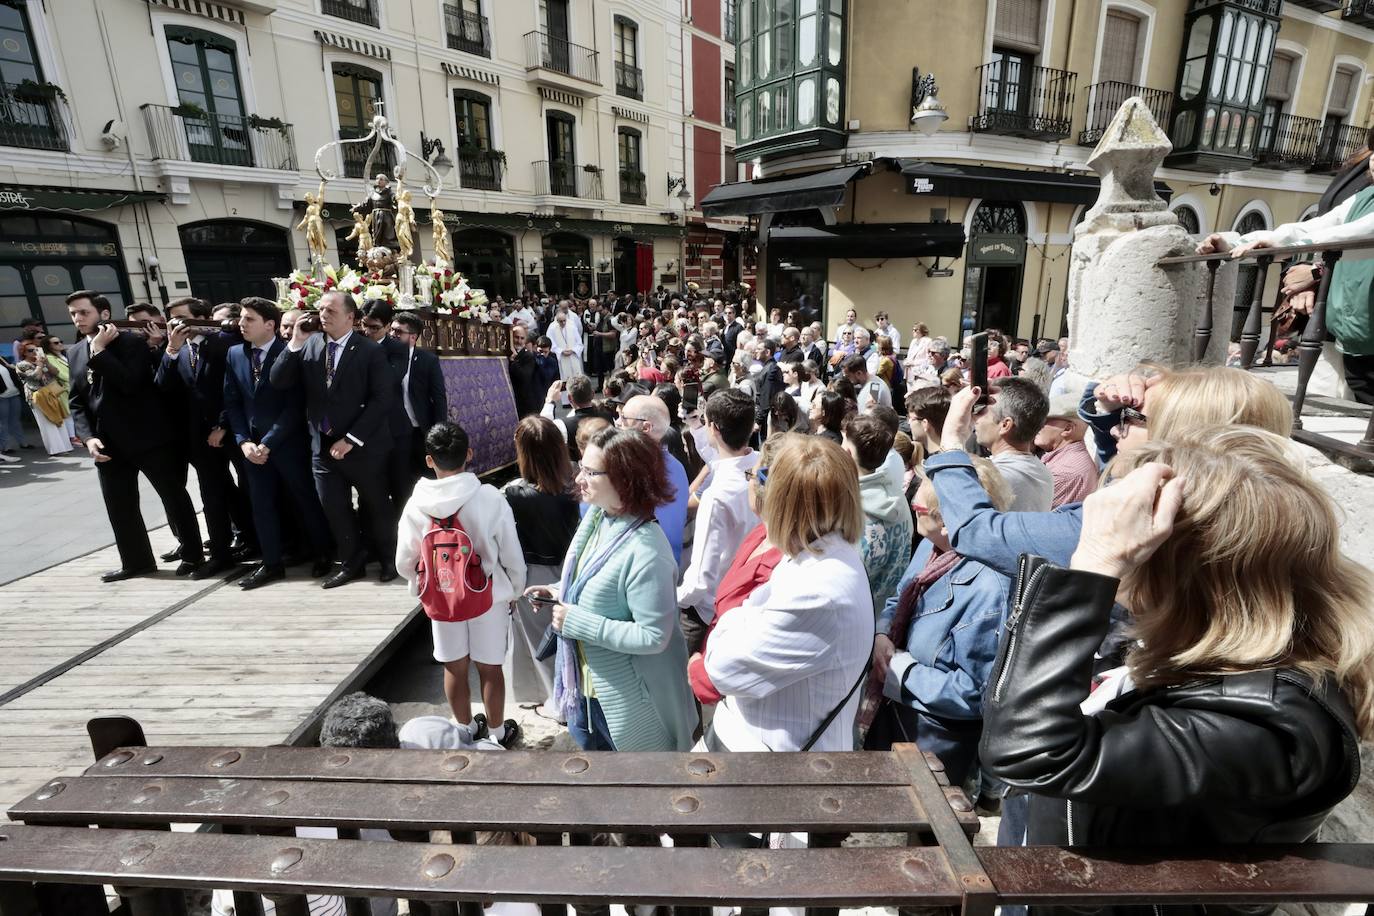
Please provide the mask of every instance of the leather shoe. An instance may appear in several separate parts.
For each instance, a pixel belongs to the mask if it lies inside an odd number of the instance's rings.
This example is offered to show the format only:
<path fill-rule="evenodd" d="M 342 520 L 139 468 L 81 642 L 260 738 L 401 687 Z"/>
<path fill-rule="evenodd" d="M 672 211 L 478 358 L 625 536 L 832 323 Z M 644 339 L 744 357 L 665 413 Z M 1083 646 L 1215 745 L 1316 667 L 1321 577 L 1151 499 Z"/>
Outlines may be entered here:
<path fill-rule="evenodd" d="M 334 567 L 333 562 L 328 559 L 321 558 L 313 562 L 310 571 L 311 578 L 321 578 L 329 574 Z"/>
<path fill-rule="evenodd" d="M 235 563 L 245 563 L 260 559 L 262 555 L 260 548 L 257 544 L 251 543 L 247 543 L 231 548 L 230 556 Z"/>
<path fill-rule="evenodd" d="M 176 576 L 181 577 L 188 576 L 195 571 L 200 568 L 203 562 L 183 560 L 177 567 L 175 571 Z"/>
<path fill-rule="evenodd" d="M 262 564 L 252 571 L 249 575 L 238 582 L 239 587 L 244 590 L 252 590 L 276 581 L 282 581 L 287 578 L 284 566 L 270 566 Z"/>
<path fill-rule="evenodd" d="M 178 545 L 171 550 L 160 555 L 160 560 L 164 562 L 171 562 L 180 559 L 181 553 L 181 547 Z"/>
<path fill-rule="evenodd" d="M 356 580 L 362 578 L 364 574 L 363 568 L 341 566 L 336 572 L 322 583 L 322 588 L 327 589 L 335 588 Z"/>
<path fill-rule="evenodd" d="M 138 569 L 129 569 L 121 568 L 104 573 L 100 577 L 102 582 L 107 583 L 111 583 L 155 573 L 157 568 L 151 566 Z"/>
<path fill-rule="evenodd" d="M 381 570 L 379 577 L 380 583 L 388 583 L 394 580 L 398 577 L 398 572 L 394 566 L 389 565 L 385 565 Z"/>
<path fill-rule="evenodd" d="M 236 564 L 228 557 L 211 557 L 208 561 L 196 568 L 188 577 L 193 580 L 201 580 L 213 577 L 233 568 Z"/>

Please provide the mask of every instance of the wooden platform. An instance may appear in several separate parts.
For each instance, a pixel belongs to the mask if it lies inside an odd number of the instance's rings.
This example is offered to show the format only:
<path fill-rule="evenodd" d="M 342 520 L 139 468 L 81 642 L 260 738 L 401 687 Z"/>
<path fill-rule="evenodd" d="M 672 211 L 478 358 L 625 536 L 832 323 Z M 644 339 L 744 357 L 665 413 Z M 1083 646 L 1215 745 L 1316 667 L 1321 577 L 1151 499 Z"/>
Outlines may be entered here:
<path fill-rule="evenodd" d="M 405 625 L 417 605 L 400 580 L 383 586 L 373 578 L 325 592 L 298 567 L 287 581 L 246 593 L 219 578 L 198 582 L 176 578 L 166 564 L 157 576 L 108 585 L 99 582 L 99 573 L 119 566 L 112 546 L 0 587 L 0 792 L 1 812 L 53 775 L 81 773 L 92 761 L 84 723 L 93 716 L 123 714 L 138 718 L 152 743 L 268 745 L 285 741 L 340 684 L 348 680 Z M 161 553 L 173 545 L 166 528 L 152 532 L 154 549 Z"/>

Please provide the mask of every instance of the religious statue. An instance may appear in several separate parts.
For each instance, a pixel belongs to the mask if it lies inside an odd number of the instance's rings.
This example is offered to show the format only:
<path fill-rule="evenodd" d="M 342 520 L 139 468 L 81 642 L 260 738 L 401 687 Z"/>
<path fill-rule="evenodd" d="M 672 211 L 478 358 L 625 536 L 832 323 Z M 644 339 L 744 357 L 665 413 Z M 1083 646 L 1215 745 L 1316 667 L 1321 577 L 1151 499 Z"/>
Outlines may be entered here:
<path fill-rule="evenodd" d="M 436 258 L 436 265 L 441 266 L 447 266 L 453 263 L 453 254 L 451 238 L 444 220 L 444 213 L 435 205 L 431 211 L 433 242 Z"/>
<path fill-rule="evenodd" d="M 367 219 L 355 209 L 352 213 L 354 220 L 354 226 L 352 231 L 345 239 L 349 241 L 357 239 L 357 248 L 360 262 L 364 253 L 373 247 L 372 237 L 368 227 Z"/>
<path fill-rule="evenodd" d="M 412 253 L 415 249 L 416 219 L 411 201 L 412 197 L 410 190 L 402 188 L 399 193 L 395 222 L 395 232 L 398 244 L 398 260 L 402 262 L 410 262 Z"/>
<path fill-rule="evenodd" d="M 305 193 L 306 212 L 296 229 L 305 231 L 308 245 L 313 261 L 323 261 L 327 254 L 327 245 L 323 221 L 321 217 L 325 185 L 322 181 L 316 196 L 308 192 Z"/>
<path fill-rule="evenodd" d="M 387 175 L 379 173 L 375 178 L 373 186 L 366 201 L 353 209 L 353 213 L 367 216 L 369 228 L 373 245 L 388 248 L 395 252 L 399 247 L 396 227 L 397 205 Z"/>

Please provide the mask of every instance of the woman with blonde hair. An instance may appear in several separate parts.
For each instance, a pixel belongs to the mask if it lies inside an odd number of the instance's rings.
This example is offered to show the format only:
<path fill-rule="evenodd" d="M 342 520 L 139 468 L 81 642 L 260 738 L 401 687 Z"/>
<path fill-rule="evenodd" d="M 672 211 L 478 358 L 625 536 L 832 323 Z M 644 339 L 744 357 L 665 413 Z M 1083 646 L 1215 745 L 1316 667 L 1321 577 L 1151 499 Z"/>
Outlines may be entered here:
<path fill-rule="evenodd" d="M 1332 808 L 1350 793 L 1360 776 L 1359 741 L 1374 736 L 1374 576 L 1340 554 L 1336 510 L 1328 494 L 1294 459 L 1286 438 L 1257 428 L 1233 426 L 1143 445 L 1120 459 L 1125 476 L 1086 499 L 1082 514 L 1082 539 L 1067 565 L 1028 556 L 1012 589 L 1015 596 L 984 707 L 981 761 L 993 774 L 1029 793 L 1026 843 L 1104 847 L 1311 842 Z M 1137 648 L 1089 694 L 1096 652 L 1117 595 L 1132 608 Z"/>
<path fill-rule="evenodd" d="M 839 446 L 820 437 L 787 433 L 768 471 L 768 496 L 761 515 L 770 541 L 784 556 L 767 582 L 752 592 L 742 605 L 721 619 L 705 648 L 705 673 L 722 696 L 705 742 L 712 751 L 841 751 L 853 749 L 853 724 L 874 631 L 872 599 L 858 546 L 864 519 L 855 464 Z"/>

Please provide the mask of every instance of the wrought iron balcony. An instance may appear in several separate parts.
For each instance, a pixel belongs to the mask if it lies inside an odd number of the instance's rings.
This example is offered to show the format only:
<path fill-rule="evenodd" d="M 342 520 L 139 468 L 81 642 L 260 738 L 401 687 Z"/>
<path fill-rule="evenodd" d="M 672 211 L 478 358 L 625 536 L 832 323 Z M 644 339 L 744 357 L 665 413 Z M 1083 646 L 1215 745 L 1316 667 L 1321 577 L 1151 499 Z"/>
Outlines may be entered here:
<path fill-rule="evenodd" d="M 1286 169 L 1310 168 L 1314 164 L 1321 135 L 1321 122 L 1315 119 L 1295 116 L 1290 114 L 1280 114 L 1272 126 L 1262 127 L 1255 153 L 1256 165 L 1267 168 Z"/>
<path fill-rule="evenodd" d="M 551 195 L 596 200 L 602 199 L 601 175 L 599 170 L 590 171 L 569 160 L 540 160 L 533 163 L 536 194 L 547 196 Z"/>
<path fill-rule="evenodd" d="M 490 58 L 491 53 L 489 23 L 487 17 L 463 11 L 460 7 L 452 4 L 444 4 L 444 13 L 448 48 Z"/>
<path fill-rule="evenodd" d="M 1339 170 L 1344 163 L 1363 147 L 1368 131 L 1368 127 L 1353 125 L 1340 125 L 1334 128 L 1322 130 L 1311 171 L 1331 173 Z"/>
<path fill-rule="evenodd" d="M 1289 3 L 1293 5 L 1307 8 L 1322 13 L 1335 11 L 1341 8 L 1344 0 L 1288 0 Z"/>
<path fill-rule="evenodd" d="M 1345 0 L 1345 4 L 1342 14 L 1343 20 L 1368 27 L 1374 27 L 1374 0 Z M 1325 6 L 1326 10 L 1334 9 L 1336 6 Z"/>
<path fill-rule="evenodd" d="M 642 100 L 643 96 L 643 83 L 642 70 L 638 67 L 617 61 L 614 65 L 615 69 L 616 93 L 621 96 Z"/>
<path fill-rule="evenodd" d="M 1087 87 L 1088 97 L 1084 130 L 1080 132 L 1079 145 L 1092 146 L 1097 144 L 1106 128 L 1127 99 L 1134 97 L 1140 97 L 1160 126 L 1167 130 L 1174 93 L 1116 81 L 1103 81 Z"/>
<path fill-rule="evenodd" d="M 340 150 L 343 160 L 345 177 L 352 178 L 372 177 L 379 173 L 391 175 L 395 166 L 394 155 L 390 144 L 384 144 L 381 153 L 374 160 L 369 175 L 365 168 L 367 158 L 372 148 L 371 144 L 351 144 L 342 146 Z M 357 139 L 365 136 L 371 131 L 370 126 L 361 128 L 341 128 L 339 132 L 339 140 Z"/>
<path fill-rule="evenodd" d="M 27 93 L 14 84 L 0 83 L 0 146 L 18 147 L 68 152 L 69 146 L 60 108 L 55 92 L 49 97 L 41 91 Z"/>
<path fill-rule="evenodd" d="M 253 167 L 293 171 L 298 169 L 291 124 L 279 120 L 210 113 L 193 106 L 172 106 L 147 104 L 141 105 L 154 159 L 207 163 L 228 166 Z"/>
<path fill-rule="evenodd" d="M 1063 139 L 1070 135 L 1077 73 L 1041 67 L 1026 66 L 1016 60 L 1005 59 L 977 67 L 980 87 L 977 113 L 970 118 L 970 128 L 974 131 L 1043 140 Z"/>
<path fill-rule="evenodd" d="M 643 172 L 622 170 L 619 177 L 619 194 L 621 203 L 643 205 L 646 201 L 646 179 Z"/>
<path fill-rule="evenodd" d="M 467 189 L 500 191 L 502 186 L 502 174 L 505 156 L 497 151 L 483 150 L 479 152 L 459 153 L 459 169 L 461 188 Z"/>
<path fill-rule="evenodd" d="M 597 52 L 541 31 L 532 31 L 525 34 L 527 69 L 543 68 L 594 83 L 600 83 L 597 62 Z"/>
<path fill-rule="evenodd" d="M 379 20 L 375 0 L 321 0 L 321 10 L 323 14 L 375 27 L 379 27 Z"/>

